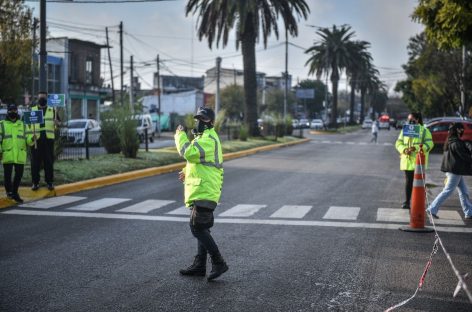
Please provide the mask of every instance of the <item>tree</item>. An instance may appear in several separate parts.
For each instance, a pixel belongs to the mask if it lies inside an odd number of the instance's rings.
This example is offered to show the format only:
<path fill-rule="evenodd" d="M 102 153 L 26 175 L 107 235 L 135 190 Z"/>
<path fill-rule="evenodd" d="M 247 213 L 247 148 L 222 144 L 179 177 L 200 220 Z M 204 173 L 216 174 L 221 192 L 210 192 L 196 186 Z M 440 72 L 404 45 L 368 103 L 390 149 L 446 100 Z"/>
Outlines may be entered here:
<path fill-rule="evenodd" d="M 226 111 L 226 116 L 232 119 L 241 119 L 242 115 L 244 111 L 244 91 L 243 87 L 239 86 L 240 85 L 233 84 L 221 90 L 221 108 Z"/>
<path fill-rule="evenodd" d="M 413 18 L 426 26 L 425 31 L 428 38 L 437 44 L 441 48 L 459 48 L 465 45 L 472 44 L 472 2 L 469 0 L 420 0 L 418 5 L 414 10 Z"/>
<path fill-rule="evenodd" d="M 266 91 L 266 104 L 264 108 L 264 112 L 268 114 L 283 114 L 284 108 L 284 91 L 280 89 L 270 89 Z M 287 95 L 287 112 L 293 111 L 296 101 L 295 95 L 291 91 Z"/>
<path fill-rule="evenodd" d="M 339 28 L 333 25 L 332 29 L 326 28 L 322 28 L 316 32 L 321 38 L 321 42 L 317 42 L 304 52 L 311 55 L 305 64 L 309 66 L 309 75 L 315 74 L 319 78 L 324 73 L 331 73 L 330 79 L 332 83 L 332 88 L 333 98 L 331 111 L 330 126 L 336 126 L 337 114 L 337 99 L 338 85 L 340 77 L 340 72 L 345 69 L 349 62 L 349 59 L 352 52 L 352 47 L 351 40 L 354 35 L 354 31 L 351 31 L 351 26 L 343 25 Z"/>
<path fill-rule="evenodd" d="M 314 99 L 306 99 L 307 108 L 309 116 L 314 117 L 316 113 L 320 113 L 323 108 L 323 103 L 326 98 L 327 86 L 320 80 L 313 80 L 307 79 L 302 81 L 297 85 L 296 89 L 314 89 L 315 95 Z"/>
<path fill-rule="evenodd" d="M 408 45 L 409 59 L 407 64 L 403 65 L 404 70 L 407 75 L 407 79 L 397 83 L 395 90 L 402 93 L 402 98 L 411 110 L 420 111 L 427 115 L 437 116 L 444 115 L 454 115 L 460 105 L 461 79 L 462 54 L 460 49 L 456 49 L 440 50 L 435 43 L 429 41 L 424 33 L 411 38 Z M 469 67 L 465 74 L 466 81 L 472 79 L 472 69 Z M 469 63 L 472 58 L 468 55 Z M 472 95 L 469 90 L 469 96 Z"/>
<path fill-rule="evenodd" d="M 245 105 L 246 109 L 245 121 L 249 128 L 251 135 L 258 135 L 257 116 L 257 90 L 255 45 L 261 38 L 266 48 L 268 38 L 273 32 L 277 39 L 279 34 L 277 21 L 280 16 L 283 20 L 285 28 L 290 35 L 294 36 L 298 34 L 297 20 L 301 17 L 307 19 L 309 8 L 305 0 L 288 0 L 284 1 L 270 0 L 237 1 L 231 0 L 189 0 L 186 7 L 186 14 L 198 14 L 198 36 L 201 41 L 205 36 L 211 49 L 214 42 L 218 48 L 220 41 L 225 48 L 228 41 L 230 30 L 236 29 L 236 48 L 241 47 L 243 60 L 244 74 Z"/>
<path fill-rule="evenodd" d="M 358 88 L 359 83 L 359 79 L 362 72 L 370 66 L 372 66 L 372 56 L 367 50 L 371 43 L 364 41 L 356 41 L 351 43 L 352 47 L 348 50 L 352 51 L 346 69 L 347 75 L 349 79 L 350 87 L 350 108 L 349 123 L 354 125 L 355 96 L 355 93 Z"/>
<path fill-rule="evenodd" d="M 361 104 L 360 121 L 361 124 L 363 122 L 365 117 L 366 99 L 367 94 L 372 93 L 382 87 L 383 85 L 379 78 L 379 72 L 373 65 L 369 63 L 364 67 L 362 69 L 358 74 L 357 79 L 357 85 L 361 95 L 360 100 Z"/>
<path fill-rule="evenodd" d="M 20 96 L 31 81 L 31 56 L 32 46 L 31 33 L 32 11 L 24 5 L 23 1 L 0 0 L 0 99 L 15 99 Z"/>

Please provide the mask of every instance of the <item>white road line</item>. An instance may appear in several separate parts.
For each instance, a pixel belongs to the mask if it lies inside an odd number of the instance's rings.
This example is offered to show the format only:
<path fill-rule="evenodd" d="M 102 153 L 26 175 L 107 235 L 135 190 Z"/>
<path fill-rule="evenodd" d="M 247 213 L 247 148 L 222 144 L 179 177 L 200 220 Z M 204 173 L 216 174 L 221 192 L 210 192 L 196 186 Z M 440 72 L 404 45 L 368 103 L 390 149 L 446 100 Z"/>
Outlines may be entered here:
<path fill-rule="evenodd" d="M 391 143 L 383 143 L 383 145 L 388 146 L 393 146 L 393 144 Z"/>
<path fill-rule="evenodd" d="M 18 207 L 24 207 L 42 209 L 47 209 L 52 208 L 63 205 L 86 199 L 86 197 L 70 196 L 61 196 L 57 197 L 53 197 L 28 203 L 23 204 Z"/>
<path fill-rule="evenodd" d="M 270 216 L 270 218 L 289 218 L 300 219 L 302 218 L 311 210 L 312 206 L 300 206 L 284 205 Z"/>
<path fill-rule="evenodd" d="M 218 215 L 221 217 L 248 217 L 253 215 L 261 209 L 267 206 L 265 205 L 249 205 L 244 204 L 240 205 L 237 205 L 224 212 Z"/>
<path fill-rule="evenodd" d="M 183 206 L 169 212 L 167 212 L 167 214 L 174 215 L 190 215 L 190 209 L 188 207 L 184 206 Z"/>
<path fill-rule="evenodd" d="M 323 219 L 327 219 L 346 220 L 356 220 L 360 211 L 360 207 L 349 207 L 335 206 L 331 206 L 323 217 Z"/>
<path fill-rule="evenodd" d="M 456 211 L 440 210 L 438 214 L 439 219 L 434 219 L 434 223 L 436 224 L 457 225 L 465 225 L 460 214 Z M 425 217 L 429 222 L 429 217 L 425 215 Z"/>
<path fill-rule="evenodd" d="M 116 210 L 119 212 L 142 213 L 147 213 L 153 210 L 158 209 L 165 206 L 175 202 L 176 201 L 168 200 L 156 200 L 150 199 L 133 205 L 122 209 Z"/>
<path fill-rule="evenodd" d="M 408 209 L 403 209 L 395 208 L 397 209 L 387 208 L 379 208 L 377 211 L 377 221 L 384 222 L 402 222 L 409 223 L 410 220 L 409 211 Z"/>
<path fill-rule="evenodd" d="M 222 219 L 215 219 L 215 223 L 240 224 L 280 225 L 307 226 L 334 227 L 372 229 L 376 229 L 399 230 L 399 224 L 375 223 L 343 222 L 321 221 L 287 220 L 269 219 L 265 220 L 261 219 L 238 219 L 224 218 Z M 2 212 L 2 214 L 17 215 L 45 216 L 68 217 L 94 218 L 113 219 L 138 220 L 159 221 L 188 222 L 188 218 L 181 217 L 161 216 L 140 215 L 130 214 L 102 213 L 76 212 L 67 212 L 32 210 L 26 210 L 15 209 Z M 472 233 L 472 228 L 462 227 L 444 227 L 438 226 L 436 230 L 443 232 L 468 233 Z"/>
<path fill-rule="evenodd" d="M 330 141 L 323 141 L 320 143 L 323 143 L 328 144 L 332 142 Z"/>
<path fill-rule="evenodd" d="M 67 208 L 68 210 L 89 211 L 95 211 L 115 205 L 116 205 L 123 202 L 129 201 L 132 199 L 120 198 L 103 198 L 101 199 L 85 203 L 80 205 Z"/>

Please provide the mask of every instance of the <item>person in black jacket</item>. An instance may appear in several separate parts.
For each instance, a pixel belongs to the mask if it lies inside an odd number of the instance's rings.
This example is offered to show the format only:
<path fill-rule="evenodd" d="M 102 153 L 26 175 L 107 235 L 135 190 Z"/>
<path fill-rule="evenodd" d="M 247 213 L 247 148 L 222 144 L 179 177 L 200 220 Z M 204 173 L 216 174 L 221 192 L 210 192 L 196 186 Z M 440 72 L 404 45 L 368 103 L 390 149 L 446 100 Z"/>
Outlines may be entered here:
<path fill-rule="evenodd" d="M 434 218 L 438 218 L 437 214 L 440 207 L 443 203 L 454 191 L 457 188 L 461 205 L 465 215 L 465 219 L 472 219 L 472 203 L 470 199 L 467 186 L 465 183 L 463 176 L 472 175 L 472 152 L 470 149 L 470 143 L 461 140 L 460 138 L 464 131 L 464 126 L 460 123 L 454 123 L 449 126 L 448 136 L 445 144 L 444 145 L 444 153 L 441 166 L 441 171 L 446 172 L 447 180 L 445 187 L 429 206 L 428 210 Z"/>

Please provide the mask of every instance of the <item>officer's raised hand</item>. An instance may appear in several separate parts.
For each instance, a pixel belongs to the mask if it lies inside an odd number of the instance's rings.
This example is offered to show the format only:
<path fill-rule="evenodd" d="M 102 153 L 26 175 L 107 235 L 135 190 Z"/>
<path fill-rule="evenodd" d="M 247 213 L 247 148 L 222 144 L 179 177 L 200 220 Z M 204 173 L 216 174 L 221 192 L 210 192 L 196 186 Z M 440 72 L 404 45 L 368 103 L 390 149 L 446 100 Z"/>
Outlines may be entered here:
<path fill-rule="evenodd" d="M 183 183 L 185 180 L 185 173 L 182 171 L 180 171 L 179 174 L 179 180 Z"/>
<path fill-rule="evenodd" d="M 178 125 L 176 129 L 176 133 L 178 133 L 182 131 L 184 131 L 184 127 L 182 125 Z"/>

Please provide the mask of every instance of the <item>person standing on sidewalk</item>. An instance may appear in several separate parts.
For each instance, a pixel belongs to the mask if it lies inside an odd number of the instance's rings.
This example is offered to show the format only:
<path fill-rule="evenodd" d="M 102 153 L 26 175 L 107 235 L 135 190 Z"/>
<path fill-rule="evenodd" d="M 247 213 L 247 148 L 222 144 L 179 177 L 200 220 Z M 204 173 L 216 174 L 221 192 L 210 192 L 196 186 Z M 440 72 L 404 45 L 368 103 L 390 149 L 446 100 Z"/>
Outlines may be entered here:
<path fill-rule="evenodd" d="M 180 270 L 180 275 L 205 276 L 206 272 L 207 254 L 211 256 L 212 270 L 208 277 L 209 282 L 228 270 L 228 266 L 222 257 L 218 247 L 210 233 L 210 229 L 214 223 L 213 212 L 220 198 L 223 180 L 223 157 L 221 145 L 219 138 L 213 127 L 216 114 L 209 108 L 198 108 L 197 113 L 194 117 L 196 121 L 196 128 L 192 130 L 195 138 L 191 143 L 182 125 L 178 125 L 174 139 L 179 154 L 187 161 L 186 167 L 179 173 L 179 179 L 185 184 L 185 205 L 191 209 L 190 228 L 193 235 L 197 240 L 197 254 L 192 265 L 185 269 Z"/>
<path fill-rule="evenodd" d="M 378 121 L 373 121 L 371 129 L 372 131 L 372 136 L 373 136 L 370 142 L 375 142 L 377 145 L 377 139 L 379 130 Z"/>
<path fill-rule="evenodd" d="M 410 209 L 410 203 L 413 186 L 414 172 L 416 164 L 416 155 L 419 150 L 421 144 L 422 144 L 422 148 L 425 155 L 425 161 L 424 168 L 427 169 L 429 152 L 433 149 L 434 145 L 432 140 L 432 136 L 429 130 L 425 127 L 423 125 L 422 117 L 420 113 L 410 113 L 408 116 L 408 124 L 413 125 L 419 125 L 419 137 L 409 137 L 403 135 L 403 131 L 402 129 L 396 141 L 395 146 L 400 155 L 400 170 L 404 171 L 405 177 L 405 200 L 402 205 L 402 209 Z"/>
<path fill-rule="evenodd" d="M 24 124 L 19 118 L 17 107 L 15 104 L 9 104 L 7 110 L 7 115 L 5 120 L 0 121 L 0 158 L 2 161 L 4 172 L 4 184 L 7 195 L 7 197 L 14 200 L 18 203 L 22 203 L 23 201 L 19 195 L 18 190 L 23 175 L 27 154 L 26 150 L 27 146 L 33 142 L 33 137 L 28 135 L 27 135 Z M 12 183 L 13 168 L 15 172 L 14 178 Z"/>
<path fill-rule="evenodd" d="M 54 188 L 53 181 L 54 183 L 54 170 L 53 166 L 54 160 L 55 126 L 56 119 L 54 110 L 52 107 L 48 107 L 47 102 L 47 92 L 39 92 L 38 101 L 38 105 L 32 107 L 32 111 L 42 110 L 43 114 L 43 122 L 35 132 L 40 134 L 37 140 L 36 146 L 31 149 L 32 190 L 35 191 L 39 189 L 40 175 L 41 164 L 44 164 L 45 181 L 47 185 L 48 190 L 53 190 Z M 30 125 L 30 131 L 32 131 L 32 127 Z"/>
<path fill-rule="evenodd" d="M 464 126 L 460 123 L 452 123 L 449 128 L 447 140 L 444 145 L 444 152 L 441 167 L 441 171 L 445 172 L 447 177 L 447 181 L 445 186 L 441 193 L 437 196 L 427 209 L 434 218 L 439 218 L 437 215 L 439 208 L 444 202 L 454 191 L 457 188 L 461 205 L 466 219 L 472 219 L 472 203 L 469 196 L 468 189 L 463 177 L 472 175 L 472 152 L 467 146 L 465 142 L 461 140 L 461 137 L 464 132 Z"/>

